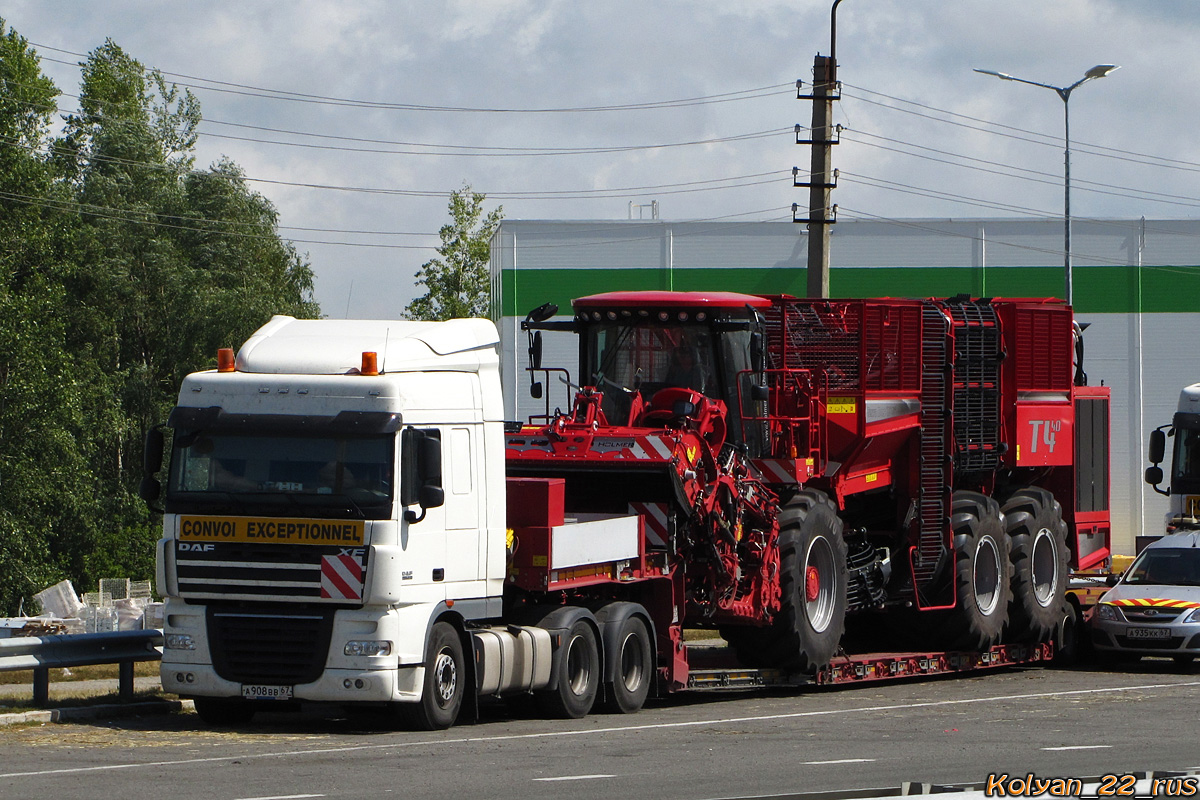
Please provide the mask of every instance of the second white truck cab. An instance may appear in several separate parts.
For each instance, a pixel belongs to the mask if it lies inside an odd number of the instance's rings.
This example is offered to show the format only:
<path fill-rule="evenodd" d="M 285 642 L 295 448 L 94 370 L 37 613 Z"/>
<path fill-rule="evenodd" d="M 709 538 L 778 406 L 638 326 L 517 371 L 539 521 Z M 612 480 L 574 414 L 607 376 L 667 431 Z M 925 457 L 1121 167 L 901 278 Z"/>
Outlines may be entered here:
<path fill-rule="evenodd" d="M 1181 392 L 1177 409 L 1171 423 L 1151 432 L 1149 448 L 1150 467 L 1146 470 L 1146 480 L 1156 491 L 1169 497 L 1170 503 L 1165 522 L 1165 532 L 1170 533 L 1180 529 L 1200 527 L 1200 382 L 1185 387 Z M 1160 464 L 1165 461 L 1167 438 L 1173 439 L 1169 480 L 1167 489 L 1159 488 L 1166 476 Z"/>

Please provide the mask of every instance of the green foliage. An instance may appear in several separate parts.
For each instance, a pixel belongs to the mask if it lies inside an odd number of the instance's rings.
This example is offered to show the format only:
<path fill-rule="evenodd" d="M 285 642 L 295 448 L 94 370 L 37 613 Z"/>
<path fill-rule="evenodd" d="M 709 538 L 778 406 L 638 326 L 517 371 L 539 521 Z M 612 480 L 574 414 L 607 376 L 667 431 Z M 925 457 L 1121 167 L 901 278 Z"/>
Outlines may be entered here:
<path fill-rule="evenodd" d="M 452 222 L 440 228 L 441 244 L 438 249 L 439 257 L 426 262 L 416 274 L 417 284 L 427 287 L 426 294 L 415 299 L 407 308 L 405 314 L 409 319 L 438 320 L 489 315 L 491 298 L 489 267 L 490 241 L 502 218 L 503 209 L 499 206 L 484 217 L 482 207 L 486 196 L 472 191 L 468 184 L 461 189 L 451 192 L 449 206 Z"/>
<path fill-rule="evenodd" d="M 48 136 L 59 90 L 41 72 L 36 52 L 0 18 L 0 615 L 15 613 L 22 598 L 66 577 L 80 590 L 92 589 L 101 577 L 151 578 L 159 522 L 137 496 L 144 432 L 167 416 L 183 374 L 211 366 L 218 347 L 236 345 L 276 313 L 316 317 L 311 269 L 291 244 L 278 238 L 276 211 L 266 199 L 248 189 L 238 166 L 227 161 L 196 171 L 192 153 L 201 116 L 198 102 L 137 62 L 110 40 L 94 51 L 83 66 L 78 115 L 67 115 L 61 138 Z"/>

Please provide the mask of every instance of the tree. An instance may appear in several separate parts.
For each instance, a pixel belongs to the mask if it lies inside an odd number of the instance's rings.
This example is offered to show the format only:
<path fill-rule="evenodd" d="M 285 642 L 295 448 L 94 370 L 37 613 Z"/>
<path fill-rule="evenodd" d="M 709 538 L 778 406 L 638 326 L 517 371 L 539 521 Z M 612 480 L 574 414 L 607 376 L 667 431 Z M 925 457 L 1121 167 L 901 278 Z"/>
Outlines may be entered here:
<path fill-rule="evenodd" d="M 62 137 L 51 141 L 48 131 L 59 91 L 41 73 L 36 53 L 0 20 L 0 616 L 16 612 L 21 598 L 65 577 L 86 591 L 101 577 L 151 577 L 158 523 L 137 495 L 145 430 L 166 418 L 183 374 L 212 365 L 218 347 L 236 345 L 276 313 L 316 317 L 312 270 L 291 244 L 278 238 L 276 210 L 267 199 L 248 189 L 240 168 L 226 159 L 205 170 L 194 169 L 193 149 L 201 116 L 198 101 L 145 68 L 110 40 L 91 53 L 84 64 L 78 114 L 66 116 Z"/>
<path fill-rule="evenodd" d="M 482 208 L 486 195 L 474 192 L 465 183 L 461 190 L 451 191 L 449 207 L 452 222 L 440 228 L 441 244 L 438 249 L 439 257 L 426 262 L 416 274 L 417 284 L 426 287 L 426 294 L 411 301 L 405 312 L 406 318 L 418 320 L 444 320 L 454 318 L 488 316 L 490 311 L 491 285 L 489 271 L 490 241 L 503 216 L 503 208 L 499 206 L 484 217 Z"/>

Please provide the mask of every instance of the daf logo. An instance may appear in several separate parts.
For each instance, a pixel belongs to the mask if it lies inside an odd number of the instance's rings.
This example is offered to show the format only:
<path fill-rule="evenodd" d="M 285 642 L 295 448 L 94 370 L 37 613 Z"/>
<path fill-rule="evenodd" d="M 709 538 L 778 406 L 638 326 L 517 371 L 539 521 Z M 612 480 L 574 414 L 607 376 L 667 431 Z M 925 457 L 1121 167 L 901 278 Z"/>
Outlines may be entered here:
<path fill-rule="evenodd" d="M 216 550 L 216 545 L 212 543 L 200 543 L 178 542 L 178 550 L 181 552 L 212 552 Z"/>

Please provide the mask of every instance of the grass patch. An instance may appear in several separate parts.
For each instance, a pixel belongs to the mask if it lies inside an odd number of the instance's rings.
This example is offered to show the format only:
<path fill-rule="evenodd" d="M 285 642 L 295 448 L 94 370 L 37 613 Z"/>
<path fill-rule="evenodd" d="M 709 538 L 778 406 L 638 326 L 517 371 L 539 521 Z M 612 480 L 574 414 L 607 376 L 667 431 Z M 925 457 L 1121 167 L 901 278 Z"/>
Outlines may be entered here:
<path fill-rule="evenodd" d="M 112 704 L 120 704 L 119 692 L 106 690 L 95 694 L 84 694 L 51 696 L 46 705 L 42 706 L 33 705 L 31 697 L 0 699 L 0 714 L 16 713 L 63 708 L 73 708 Z M 176 695 L 165 693 L 159 689 L 134 692 L 133 702 L 143 702 L 179 699 Z"/>
<path fill-rule="evenodd" d="M 54 668 L 50 670 L 50 680 L 51 686 L 58 683 L 89 680 L 117 679 L 119 675 L 119 664 L 103 664 L 90 666 L 76 667 L 68 669 Z M 32 687 L 33 670 L 17 670 L 15 671 L 0 671 L 0 685 L 27 684 Z M 155 660 L 135 662 L 134 669 L 135 677 L 159 676 L 159 662 Z"/>

